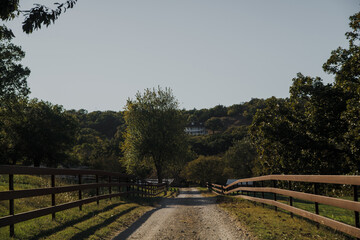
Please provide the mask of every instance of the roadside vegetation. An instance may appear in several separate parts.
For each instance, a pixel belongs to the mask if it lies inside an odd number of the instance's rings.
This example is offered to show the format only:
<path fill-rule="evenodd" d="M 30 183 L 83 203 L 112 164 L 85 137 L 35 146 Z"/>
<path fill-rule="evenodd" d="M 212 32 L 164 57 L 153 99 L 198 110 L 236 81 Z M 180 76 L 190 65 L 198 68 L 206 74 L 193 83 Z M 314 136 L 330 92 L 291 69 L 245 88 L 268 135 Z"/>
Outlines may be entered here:
<path fill-rule="evenodd" d="M 341 222 L 354 226 L 355 226 L 355 222 L 354 213 L 353 211 L 337 207 L 321 204 L 319 204 L 319 215 L 327 217 L 335 220 Z M 312 213 L 316 213 L 315 210 L 315 203 L 313 202 L 303 200 L 299 199 L 293 198 L 293 206 L 300 209 L 305 210 Z M 289 197 L 277 194 L 277 201 L 284 203 L 289 205 Z M 265 199 L 269 199 L 273 200 L 273 194 L 267 193 L 265 193 L 264 196 Z M 340 198 L 349 200 L 353 200 L 352 199 L 351 197 L 344 196 L 339 194 Z M 257 193 L 255 196 L 259 198 L 262 198 L 261 194 Z M 253 196 L 251 192 L 250 196 Z"/>
<path fill-rule="evenodd" d="M 222 209 L 229 213 L 247 230 L 251 233 L 253 237 L 260 239 L 335 239 L 341 239 L 348 240 L 353 238 L 347 235 L 301 217 L 295 215 L 291 217 L 290 213 L 279 208 L 276 212 L 274 207 L 265 204 L 257 203 L 234 196 L 228 196 L 218 195 L 210 191 L 204 187 L 198 187 L 203 196 L 210 197 L 217 197 L 217 202 Z M 328 217 L 354 226 L 354 212 L 331 206 L 319 204 L 320 215 Z M 305 201 L 298 199 L 293 199 L 293 206 L 315 213 L 314 203 Z M 288 198 L 278 194 L 277 201 L 288 204 Z M 272 194 L 265 194 L 265 199 L 272 199 Z M 261 197 L 259 193 L 256 197 Z M 348 199 L 350 198 L 342 197 Z"/>
<path fill-rule="evenodd" d="M 350 237 L 331 229 L 315 223 L 300 217 L 294 216 L 293 219 L 289 213 L 280 209 L 276 212 L 273 207 L 265 205 L 263 208 L 262 204 L 256 204 L 250 201 L 238 198 L 227 196 L 218 196 L 218 203 L 220 207 L 229 213 L 249 231 L 251 232 L 253 236 L 259 239 L 296 239 L 300 240 L 309 239 L 321 239 L 325 240 L 332 239 L 345 240 L 354 239 Z M 303 206 L 310 208 L 309 204 Z"/>

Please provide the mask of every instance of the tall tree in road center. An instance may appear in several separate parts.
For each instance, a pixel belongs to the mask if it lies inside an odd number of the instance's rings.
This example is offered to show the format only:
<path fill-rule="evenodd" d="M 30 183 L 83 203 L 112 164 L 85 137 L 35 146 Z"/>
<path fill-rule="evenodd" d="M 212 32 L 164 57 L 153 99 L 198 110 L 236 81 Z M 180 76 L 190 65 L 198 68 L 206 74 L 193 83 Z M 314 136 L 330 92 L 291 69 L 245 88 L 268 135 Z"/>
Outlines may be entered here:
<path fill-rule="evenodd" d="M 179 109 L 178 102 L 169 88 L 161 89 L 159 86 L 158 89 L 146 89 L 144 93 L 137 92 L 134 100 L 128 100 L 125 111 L 125 119 L 127 127 L 125 134 L 125 141 L 122 147 L 124 152 L 125 162 L 128 172 L 134 174 L 140 175 L 141 169 L 148 168 L 155 168 L 159 182 L 161 183 L 164 176 L 164 172 L 165 168 L 176 161 L 176 156 L 184 149 L 183 144 L 187 144 L 185 140 L 186 136 L 184 130 L 186 122 Z"/>

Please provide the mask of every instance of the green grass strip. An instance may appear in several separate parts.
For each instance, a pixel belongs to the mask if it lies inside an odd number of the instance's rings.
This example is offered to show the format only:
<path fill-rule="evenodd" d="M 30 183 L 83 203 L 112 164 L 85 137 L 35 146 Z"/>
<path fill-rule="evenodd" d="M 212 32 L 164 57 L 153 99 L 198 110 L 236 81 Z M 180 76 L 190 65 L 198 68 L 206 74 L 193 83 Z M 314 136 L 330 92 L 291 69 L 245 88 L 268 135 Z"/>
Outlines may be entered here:
<path fill-rule="evenodd" d="M 308 220 L 295 216 L 291 218 L 290 214 L 284 211 L 280 210 L 276 212 L 273 207 L 270 207 L 266 205 L 263 208 L 261 204 L 256 204 L 250 201 L 232 197 L 224 196 L 219 196 L 218 201 L 219 205 L 233 216 L 249 231 L 253 234 L 253 236 L 259 239 L 297 239 L 301 240 L 312 239 L 324 239 L 322 240 L 335 239 L 343 240 L 348 239 L 354 239 L 350 237 L 323 226 L 321 226 Z"/>

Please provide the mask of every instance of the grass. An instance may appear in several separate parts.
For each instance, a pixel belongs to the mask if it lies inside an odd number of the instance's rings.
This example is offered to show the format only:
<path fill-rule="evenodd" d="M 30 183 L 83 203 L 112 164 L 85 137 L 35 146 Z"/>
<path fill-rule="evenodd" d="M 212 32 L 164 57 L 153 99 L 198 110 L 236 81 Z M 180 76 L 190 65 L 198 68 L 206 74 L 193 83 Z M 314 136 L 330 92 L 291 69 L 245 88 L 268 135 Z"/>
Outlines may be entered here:
<path fill-rule="evenodd" d="M 170 188 L 166 195 L 162 194 L 157 197 L 142 198 L 138 197 L 120 198 L 114 198 L 105 200 L 101 200 L 98 206 L 96 202 L 84 205 L 81 212 L 78 208 L 71 209 L 56 213 L 56 218 L 53 222 L 50 215 L 15 224 L 15 237 L 12 239 L 74 239 L 110 239 L 118 233 L 124 230 L 148 211 L 152 209 L 164 197 L 176 197 L 178 193 L 178 188 Z M 42 196 L 40 197 L 28 198 L 15 200 L 15 213 L 24 212 L 51 205 L 51 196 Z M 51 179 L 35 176 L 22 176 L 14 175 L 15 189 L 26 189 L 48 187 Z M 57 204 L 77 200 L 77 191 L 68 193 L 56 194 L 56 200 Z M 8 201 L 0 201 L 0 216 L 7 216 L 9 211 Z M 7 177 L 0 175 L 0 191 L 8 191 L 8 186 Z M 0 239 L 11 239 L 9 236 L 9 226 L 0 228 Z M 56 185 L 69 185 L 69 183 L 59 180 Z M 84 197 L 91 196 L 92 192 L 84 192 Z M 115 192 L 116 188 L 112 191 Z"/>
<path fill-rule="evenodd" d="M 350 210 L 344 209 L 337 207 L 321 204 L 319 204 L 319 215 L 324 216 L 350 225 L 355 226 L 355 223 L 354 212 Z M 310 212 L 315 213 L 315 206 L 314 202 L 311 202 L 299 199 L 293 199 L 293 206 Z M 280 202 L 284 203 L 289 204 L 289 198 L 285 196 L 279 195 L 277 195 L 277 200 Z M 264 195 L 266 199 L 273 199 L 273 195 L 268 193 Z M 261 194 L 257 192 L 256 197 L 257 197 L 261 198 Z M 343 197 L 341 198 L 351 200 L 351 197 Z M 249 196 L 253 196 L 252 194 Z"/>
<path fill-rule="evenodd" d="M 218 196 L 218 202 L 221 207 L 232 215 L 258 239 L 297 239 L 301 240 L 310 239 L 339 239 L 343 240 L 352 238 L 341 233 L 335 231 L 324 226 L 318 226 L 317 224 L 303 218 L 295 216 L 291 218 L 290 214 L 284 211 L 280 210 L 276 212 L 273 207 L 268 207 L 266 204 L 264 208 L 260 204 L 256 204 L 250 201 L 238 198 L 227 196 Z M 305 208 L 311 208 L 307 203 L 296 202 L 295 206 L 301 206 Z"/>

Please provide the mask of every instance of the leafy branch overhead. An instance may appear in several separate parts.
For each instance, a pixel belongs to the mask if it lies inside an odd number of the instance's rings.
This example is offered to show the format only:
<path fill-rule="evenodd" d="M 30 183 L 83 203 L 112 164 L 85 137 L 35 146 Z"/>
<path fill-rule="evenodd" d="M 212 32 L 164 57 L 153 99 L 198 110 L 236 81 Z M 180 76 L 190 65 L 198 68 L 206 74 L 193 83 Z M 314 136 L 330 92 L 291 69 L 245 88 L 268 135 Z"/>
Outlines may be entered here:
<path fill-rule="evenodd" d="M 34 4 L 34 7 L 29 10 L 19 10 L 19 0 L 8 0 L 6 1 L 1 1 L 0 6 L 0 18 L 3 20 L 10 20 L 18 16 L 21 12 L 25 17 L 22 28 L 25 33 L 31 33 L 35 30 L 40 29 L 43 25 L 48 26 L 53 23 L 58 19 L 61 14 L 66 12 L 66 10 L 74 7 L 78 0 L 69 0 L 65 2 L 61 3 L 54 3 L 56 6 L 55 10 L 44 5 L 38 4 Z"/>
<path fill-rule="evenodd" d="M 35 7 L 27 11 L 24 11 L 25 19 L 22 27 L 24 32 L 29 33 L 33 32 L 33 30 L 40 29 L 42 25 L 44 25 L 49 26 L 50 24 L 55 22 L 61 14 L 61 13 L 66 12 L 67 9 L 72 8 L 73 8 L 77 1 L 78 0 L 69 0 L 64 3 L 61 4 L 57 3 L 53 3 L 58 6 L 55 10 L 47 7 L 43 5 L 35 4 Z"/>

